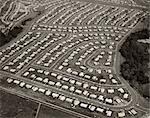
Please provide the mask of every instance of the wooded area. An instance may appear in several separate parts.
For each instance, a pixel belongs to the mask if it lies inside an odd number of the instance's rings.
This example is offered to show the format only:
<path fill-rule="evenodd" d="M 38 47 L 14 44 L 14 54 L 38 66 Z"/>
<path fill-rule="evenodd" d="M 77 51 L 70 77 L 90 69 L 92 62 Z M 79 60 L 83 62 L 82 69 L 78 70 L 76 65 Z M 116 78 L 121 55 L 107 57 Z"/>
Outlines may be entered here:
<path fill-rule="evenodd" d="M 139 39 L 149 39 L 149 33 L 148 29 L 144 29 L 144 30 L 133 33 L 129 36 L 122 46 L 120 50 L 121 55 L 125 58 L 125 63 L 124 61 L 121 65 L 121 73 L 124 78 L 124 79 L 128 80 L 131 86 L 135 88 L 145 97 L 150 97 L 149 92 L 150 82 L 149 77 L 145 74 L 147 74 L 149 70 L 148 63 L 150 62 L 148 49 L 150 48 L 149 44 L 143 43 L 138 42 Z"/>
<path fill-rule="evenodd" d="M 17 26 L 15 27 L 6 34 L 5 34 L 0 31 L 0 46 L 2 46 L 9 42 L 13 39 L 17 37 L 17 35 L 23 31 L 23 28 L 21 26 Z"/>

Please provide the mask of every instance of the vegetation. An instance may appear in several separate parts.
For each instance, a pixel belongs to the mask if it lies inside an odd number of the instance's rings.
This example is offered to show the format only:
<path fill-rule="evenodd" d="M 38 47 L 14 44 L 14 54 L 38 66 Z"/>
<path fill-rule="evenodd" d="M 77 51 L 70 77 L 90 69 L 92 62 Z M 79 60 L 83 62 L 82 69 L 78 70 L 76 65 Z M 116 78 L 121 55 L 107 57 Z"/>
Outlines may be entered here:
<path fill-rule="evenodd" d="M 147 74 L 149 70 L 148 63 L 150 62 L 148 48 L 149 50 L 149 44 L 143 43 L 138 42 L 139 39 L 149 39 L 149 33 L 148 29 L 144 29 L 144 30 L 133 33 L 129 36 L 122 46 L 120 50 L 121 55 L 125 58 L 126 61 L 121 64 L 121 73 L 124 78 L 128 81 L 129 81 L 130 85 L 138 90 L 141 94 L 142 95 L 147 98 L 148 97 L 150 97 L 149 92 L 150 82 L 149 77 L 145 74 Z"/>
<path fill-rule="evenodd" d="M 24 26 L 24 24 L 25 26 L 28 21 L 32 21 L 33 19 L 34 18 L 29 18 L 25 20 L 22 22 L 23 27 Z"/>
<path fill-rule="evenodd" d="M 9 42 L 13 39 L 17 37 L 17 35 L 23 31 L 23 28 L 20 26 L 16 26 L 6 34 L 4 34 L 4 33 L 0 31 L 0 46 L 2 46 Z"/>
<path fill-rule="evenodd" d="M 8 42 L 6 42 L 6 38 L 5 34 L 0 31 L 0 46 L 4 45 L 4 44 Z"/>
<path fill-rule="evenodd" d="M 2 33 L 4 32 L 0 31 L 0 47 L 4 45 L 12 40 L 17 37 L 17 35 L 23 31 L 24 27 L 28 25 L 28 22 L 32 21 L 32 20 L 40 15 L 44 12 L 44 8 L 42 8 L 36 12 L 31 16 L 26 19 L 25 19 L 22 21 L 21 22 L 18 26 L 12 27 L 14 28 L 10 30 L 6 33 Z M 7 24 L 4 24 L 6 28 L 7 26 L 8 28 Z M 0 21 L 1 24 L 4 22 Z"/>

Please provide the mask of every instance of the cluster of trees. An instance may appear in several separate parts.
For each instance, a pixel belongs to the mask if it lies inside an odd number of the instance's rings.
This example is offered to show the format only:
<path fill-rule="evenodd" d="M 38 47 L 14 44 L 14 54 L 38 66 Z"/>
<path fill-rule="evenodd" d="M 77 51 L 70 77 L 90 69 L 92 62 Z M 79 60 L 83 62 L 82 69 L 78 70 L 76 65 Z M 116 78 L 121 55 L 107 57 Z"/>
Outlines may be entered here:
<path fill-rule="evenodd" d="M 148 29 L 143 29 L 142 31 L 138 31 L 134 33 L 131 34 L 127 39 L 122 46 L 120 50 L 121 55 L 125 58 L 125 63 L 124 61 L 121 65 L 121 70 L 120 70 L 123 77 L 127 80 L 128 80 L 131 85 L 132 86 L 138 89 L 144 97 L 150 97 L 149 92 L 149 88 L 146 87 L 150 87 L 149 84 L 150 86 L 149 82 L 150 82 L 149 78 L 146 74 L 149 70 L 148 64 L 150 61 L 148 49 L 149 49 L 149 44 L 143 43 L 138 42 L 139 39 L 149 39 L 149 33 Z"/>
<path fill-rule="evenodd" d="M 31 18 L 31 16 L 28 18 L 22 21 L 21 22 L 18 26 L 12 27 L 14 28 L 10 30 L 6 33 L 2 33 L 4 32 L 0 31 L 0 47 L 11 41 L 12 39 L 16 38 L 18 34 L 22 32 L 24 28 L 24 26 L 29 25 L 27 23 L 31 21 L 35 18 L 42 14 L 44 12 L 44 8 L 42 8 L 36 12 L 35 13 Z"/>
<path fill-rule="evenodd" d="M 25 20 L 21 23 L 23 26 L 27 24 L 26 23 L 29 21 L 32 21 L 33 19 L 34 18 L 29 18 Z"/>
<path fill-rule="evenodd" d="M 9 42 L 13 39 L 17 37 L 17 35 L 23 31 L 23 27 L 19 26 L 16 26 L 7 33 L 5 35 L 4 33 L 0 31 L 0 46 L 2 46 Z"/>

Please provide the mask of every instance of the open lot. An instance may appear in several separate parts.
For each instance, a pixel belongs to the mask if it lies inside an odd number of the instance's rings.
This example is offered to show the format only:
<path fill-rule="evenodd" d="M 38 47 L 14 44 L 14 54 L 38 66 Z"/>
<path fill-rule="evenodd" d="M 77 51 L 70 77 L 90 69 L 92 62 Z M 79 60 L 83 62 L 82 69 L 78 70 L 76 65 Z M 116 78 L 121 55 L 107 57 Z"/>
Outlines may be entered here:
<path fill-rule="evenodd" d="M 33 118 L 35 117 L 38 105 L 38 104 L 31 101 L 27 99 L 22 98 L 12 94 L 7 93 L 1 90 L 0 91 L 0 117 L 3 118 Z"/>

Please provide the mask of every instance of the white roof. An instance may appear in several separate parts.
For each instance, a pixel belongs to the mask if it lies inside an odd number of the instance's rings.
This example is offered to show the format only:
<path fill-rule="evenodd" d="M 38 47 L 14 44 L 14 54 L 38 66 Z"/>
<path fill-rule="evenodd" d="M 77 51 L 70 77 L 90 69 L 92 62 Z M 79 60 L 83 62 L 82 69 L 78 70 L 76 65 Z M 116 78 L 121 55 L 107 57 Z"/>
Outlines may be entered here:
<path fill-rule="evenodd" d="M 80 72 L 79 76 L 83 77 L 84 75 L 84 73 L 82 72 Z"/>
<path fill-rule="evenodd" d="M 116 99 L 117 103 L 121 103 L 121 100 L 118 98 Z"/>
<path fill-rule="evenodd" d="M 9 66 L 6 66 L 2 69 L 5 70 L 9 69 Z"/>
<path fill-rule="evenodd" d="M 90 85 L 88 83 L 84 83 L 83 86 L 83 88 L 86 88 Z"/>
<path fill-rule="evenodd" d="M 37 77 L 36 80 L 41 81 L 44 79 L 40 77 Z"/>
<path fill-rule="evenodd" d="M 89 105 L 85 103 L 81 103 L 80 106 L 84 108 L 87 108 L 88 106 Z"/>
<path fill-rule="evenodd" d="M 32 86 L 33 85 L 26 84 L 26 88 L 31 88 Z"/>
<path fill-rule="evenodd" d="M 63 101 L 67 98 L 64 96 L 60 95 L 59 98 L 62 102 Z"/>
<path fill-rule="evenodd" d="M 76 81 L 71 79 L 68 81 L 72 84 L 76 83 L 74 82 Z"/>
<path fill-rule="evenodd" d="M 22 87 L 26 84 L 23 82 L 22 82 L 20 83 L 20 87 Z"/>
<path fill-rule="evenodd" d="M 38 87 L 34 87 L 33 85 L 32 89 L 33 91 L 37 91 L 38 89 Z"/>
<path fill-rule="evenodd" d="M 13 79 L 9 78 L 7 80 L 8 84 L 9 83 L 13 82 Z"/>
<path fill-rule="evenodd" d="M 110 65 L 110 62 L 106 62 L 105 65 Z"/>
<path fill-rule="evenodd" d="M 114 89 L 108 89 L 108 93 L 114 93 Z"/>
<path fill-rule="evenodd" d="M 18 80 L 14 80 L 13 83 L 18 84 L 21 82 Z"/>
<path fill-rule="evenodd" d="M 113 76 L 113 74 L 109 74 L 109 75 L 110 80 Z"/>
<path fill-rule="evenodd" d="M 92 98 L 96 98 L 98 96 L 94 94 L 90 94 L 91 99 Z"/>
<path fill-rule="evenodd" d="M 85 75 L 84 77 L 88 79 L 92 78 L 89 76 L 91 75 Z"/>
<path fill-rule="evenodd" d="M 97 108 L 96 111 L 100 112 L 104 112 L 104 109 L 100 108 Z"/>
<path fill-rule="evenodd" d="M 36 78 L 36 76 L 37 75 L 33 74 L 29 77 L 34 78 Z"/>
<path fill-rule="evenodd" d="M 52 93 L 52 97 L 56 98 L 57 97 L 60 95 L 57 93 Z"/>
<path fill-rule="evenodd" d="M 70 88 L 66 85 L 63 85 L 62 87 L 63 89 L 67 89 Z"/>
<path fill-rule="evenodd" d="M 58 75 L 55 73 L 51 73 L 52 76 L 56 77 Z"/>
<path fill-rule="evenodd" d="M 97 108 L 95 106 L 91 105 L 90 104 L 89 108 L 92 112 L 93 111 Z"/>
<path fill-rule="evenodd" d="M 70 98 L 66 98 L 66 101 L 70 103 L 74 102 L 72 101 L 74 100 Z"/>
<path fill-rule="evenodd" d="M 76 85 L 81 86 L 83 84 L 81 82 L 77 81 L 76 80 Z"/>
<path fill-rule="evenodd" d="M 106 80 L 107 79 L 100 79 L 100 82 L 104 82 L 105 84 Z"/>
<path fill-rule="evenodd" d="M 94 90 L 97 90 L 97 88 L 98 87 L 94 86 L 89 87 Z"/>
<path fill-rule="evenodd" d="M 58 79 L 60 80 L 62 77 L 61 75 L 58 75 L 57 78 Z"/>
<path fill-rule="evenodd" d="M 17 70 L 15 69 L 10 69 L 10 72 L 15 72 Z"/>
<path fill-rule="evenodd" d="M 112 111 L 106 111 L 107 116 L 111 117 L 110 116 L 112 115 Z"/>
<path fill-rule="evenodd" d="M 49 80 L 49 85 L 54 85 L 55 83 L 56 82 L 50 81 Z"/>
<path fill-rule="evenodd" d="M 137 114 L 137 110 L 136 112 L 135 109 L 133 109 L 131 110 L 132 114 L 135 114 L 133 115 Z"/>
<path fill-rule="evenodd" d="M 38 73 L 43 73 L 43 70 L 37 70 Z"/>
<path fill-rule="evenodd" d="M 98 98 L 98 99 L 103 101 L 104 100 L 104 96 L 100 95 Z"/>
<path fill-rule="evenodd" d="M 76 71 L 72 71 L 72 74 L 77 75 L 78 75 L 78 72 Z"/>
<path fill-rule="evenodd" d="M 80 62 L 77 62 L 74 64 L 79 65 L 80 65 Z"/>
<path fill-rule="evenodd" d="M 39 90 L 37 91 L 44 93 L 45 91 L 45 89 L 39 88 Z"/>
<path fill-rule="evenodd" d="M 129 95 L 126 93 L 122 96 L 127 99 Z"/>
<path fill-rule="evenodd" d="M 74 100 L 74 104 L 75 106 L 79 104 L 81 102 L 78 100 Z"/>
<path fill-rule="evenodd" d="M 114 79 L 112 79 L 112 82 L 116 84 L 118 82 Z"/>
<path fill-rule="evenodd" d="M 59 82 L 58 82 L 54 85 L 59 86 L 63 85 Z"/>
<path fill-rule="evenodd" d="M 69 78 L 63 77 L 62 80 L 67 81 L 69 81 Z"/>
<path fill-rule="evenodd" d="M 48 96 L 52 93 L 50 92 L 52 91 L 48 90 L 44 93 Z"/>
<path fill-rule="evenodd" d="M 109 103 L 112 103 L 113 102 L 111 98 L 106 98 L 105 101 Z"/>
<path fill-rule="evenodd" d="M 67 62 L 63 62 L 62 64 L 63 66 L 67 66 L 69 64 Z"/>
<path fill-rule="evenodd" d="M 124 93 L 124 89 L 123 88 L 119 88 L 118 91 L 121 91 L 119 92 Z"/>
<path fill-rule="evenodd" d="M 96 71 L 100 74 L 101 74 L 101 69 L 97 69 Z"/>
<path fill-rule="evenodd" d="M 47 78 L 46 77 L 43 81 L 44 83 L 48 83 L 49 79 Z"/>
<path fill-rule="evenodd" d="M 125 112 L 123 111 L 118 113 L 118 117 L 124 117 L 125 116 Z"/>
<path fill-rule="evenodd" d="M 77 89 L 74 91 L 79 94 L 83 93 L 82 92 L 81 90 Z"/>
<path fill-rule="evenodd" d="M 94 80 L 98 80 L 97 76 L 93 76 L 92 79 Z"/>
<path fill-rule="evenodd" d="M 84 90 L 83 95 L 88 96 L 89 94 L 90 93 L 86 90 Z"/>
<path fill-rule="evenodd" d="M 68 68 L 66 71 L 69 73 L 73 72 L 72 71 L 71 68 Z"/>
<path fill-rule="evenodd" d="M 48 71 L 44 71 L 44 74 L 47 75 L 50 73 Z"/>
<path fill-rule="evenodd" d="M 60 70 L 64 69 L 63 68 L 62 64 L 61 67 L 60 65 L 58 69 Z"/>

